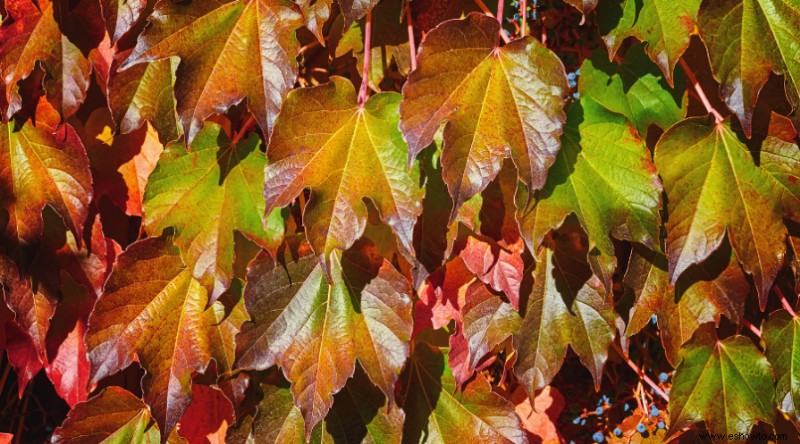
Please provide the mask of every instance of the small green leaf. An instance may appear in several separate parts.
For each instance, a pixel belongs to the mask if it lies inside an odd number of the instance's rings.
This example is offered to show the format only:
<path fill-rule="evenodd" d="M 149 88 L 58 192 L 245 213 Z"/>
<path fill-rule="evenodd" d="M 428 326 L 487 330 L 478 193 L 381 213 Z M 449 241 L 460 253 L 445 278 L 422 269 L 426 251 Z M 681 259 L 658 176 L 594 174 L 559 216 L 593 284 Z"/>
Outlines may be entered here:
<path fill-rule="evenodd" d="M 763 327 L 762 335 L 765 345 L 765 354 L 775 370 L 777 381 L 776 396 L 775 400 L 778 408 L 784 413 L 789 416 L 795 425 L 800 425 L 800 412 L 798 408 L 800 404 L 800 321 L 784 310 L 780 310 L 770 315 Z"/>

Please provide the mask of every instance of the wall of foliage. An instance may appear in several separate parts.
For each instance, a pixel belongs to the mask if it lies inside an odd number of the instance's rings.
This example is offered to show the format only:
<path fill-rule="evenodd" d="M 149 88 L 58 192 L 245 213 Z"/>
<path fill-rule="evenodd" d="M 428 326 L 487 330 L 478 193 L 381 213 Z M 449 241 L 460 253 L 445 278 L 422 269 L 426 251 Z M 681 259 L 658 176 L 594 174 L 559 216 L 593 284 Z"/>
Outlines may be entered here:
<path fill-rule="evenodd" d="M 800 154 L 796 108 L 800 101 L 800 1 L 792 0 L 230 0 L 0 0 L 0 318 L 0 442 L 511 443 L 800 441 L 800 321 L 794 312 L 800 287 Z"/>

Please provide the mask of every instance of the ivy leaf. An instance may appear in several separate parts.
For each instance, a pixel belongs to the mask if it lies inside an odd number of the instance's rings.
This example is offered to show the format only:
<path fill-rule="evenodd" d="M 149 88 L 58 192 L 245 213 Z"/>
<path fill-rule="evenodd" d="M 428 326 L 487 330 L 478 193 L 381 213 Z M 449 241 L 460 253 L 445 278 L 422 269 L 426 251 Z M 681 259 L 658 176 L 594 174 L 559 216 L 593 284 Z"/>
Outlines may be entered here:
<path fill-rule="evenodd" d="M 174 142 L 167 146 L 148 180 L 144 198 L 144 225 L 150 235 L 158 235 L 170 226 L 176 229 L 175 241 L 193 274 L 210 292 L 210 303 L 215 302 L 233 279 L 234 243 L 234 231 L 238 231 L 264 248 L 276 248 L 283 236 L 284 224 L 279 210 L 269 214 L 265 226 L 262 220 L 265 205 L 261 196 L 266 158 L 259 149 L 260 140 L 254 132 L 245 140 L 233 144 L 218 124 L 208 121 L 189 148 L 183 142 Z"/>
<path fill-rule="evenodd" d="M 383 221 L 391 226 L 403 246 L 410 251 L 415 221 L 422 209 L 421 203 L 423 192 L 419 185 L 419 168 L 408 170 L 405 165 L 406 147 L 397 126 L 397 107 L 401 97 L 396 93 L 384 93 L 373 95 L 362 108 L 357 103 L 355 90 L 349 80 L 334 76 L 329 83 L 317 87 L 300 89 L 291 92 L 284 103 L 269 145 L 264 192 L 268 212 L 287 205 L 306 188 L 312 188 L 311 198 L 304 211 L 303 219 L 309 241 L 326 266 L 334 249 L 346 250 L 363 234 L 367 220 L 367 207 L 361 199 L 369 198 L 378 210 Z"/>
<path fill-rule="evenodd" d="M 323 27 L 325 23 L 330 17 L 333 0 L 296 0 L 295 2 L 299 7 L 302 12 L 305 27 L 315 35 L 320 42 L 324 45 L 326 41 L 323 34 Z"/>
<path fill-rule="evenodd" d="M 599 2 L 597 10 L 600 30 L 609 52 L 609 58 L 613 58 L 626 38 L 632 36 L 647 43 L 646 52 L 660 68 L 669 84 L 673 86 L 673 70 L 679 59 L 689 46 L 691 34 L 695 32 L 695 23 L 701 0 L 611 0 Z"/>
<path fill-rule="evenodd" d="M 438 349 L 424 342 L 415 344 L 415 350 L 402 376 L 400 389 L 403 409 L 406 413 L 406 420 L 403 431 L 403 442 L 433 442 L 450 444 L 471 442 L 479 435 L 482 441 L 497 443 L 527 443 L 527 438 L 514 411 L 513 404 L 493 392 L 489 383 L 481 373 L 461 391 L 457 391 L 455 380 L 450 371 L 446 356 Z"/>
<path fill-rule="evenodd" d="M 180 422 L 176 430 L 179 435 L 191 443 L 216 442 L 224 442 L 228 424 L 236 423 L 232 404 L 219 389 L 201 384 L 193 384 L 192 388 L 193 396 L 192 402 Z"/>
<path fill-rule="evenodd" d="M 102 391 L 96 396 L 87 401 L 80 403 L 71 410 L 63 424 L 54 431 L 52 443 L 91 444 L 103 442 L 132 442 L 154 444 L 161 442 L 161 435 L 157 426 L 152 422 L 149 411 L 141 400 L 123 388 L 111 386 Z M 167 441 L 171 443 L 184 442 L 171 436 Z"/>
<path fill-rule="evenodd" d="M 41 237 L 43 228 L 41 213 L 45 205 L 51 206 L 64 220 L 67 227 L 78 241 L 79 245 L 93 192 L 88 160 L 83 144 L 71 126 L 61 123 L 58 114 L 45 100 L 40 100 L 37 108 L 35 125 L 30 121 L 22 123 L 14 121 L 0 124 L 0 130 L 3 134 L 0 143 L 0 202 L 9 215 L 4 237 L 13 245 L 19 242 L 26 244 L 32 243 Z"/>
<path fill-rule="evenodd" d="M 343 15 L 350 21 L 356 21 L 363 17 L 378 4 L 379 0 L 339 0 L 339 4 Z"/>
<path fill-rule="evenodd" d="M 738 117 L 747 136 L 751 135 L 753 111 L 760 91 L 769 78 L 770 72 L 784 75 L 788 96 L 796 97 L 800 88 L 800 62 L 797 57 L 797 43 L 800 39 L 800 8 L 796 3 L 777 0 L 710 0 L 705 2 L 698 16 L 698 27 L 702 38 L 706 44 L 713 73 L 720 85 L 720 94 L 727 105 Z"/>
<path fill-rule="evenodd" d="M 138 22 L 147 5 L 147 0 L 100 0 L 100 4 L 106 29 L 111 40 L 113 45 Z"/>
<path fill-rule="evenodd" d="M 289 382 L 294 398 L 305 419 L 305 438 L 309 438 L 313 429 L 327 414 L 333 403 L 333 394 L 339 392 L 353 373 L 357 358 L 371 379 L 389 399 L 390 404 L 394 404 L 394 384 L 408 355 L 412 325 L 411 316 L 411 290 L 405 278 L 377 253 L 374 246 L 364 242 L 342 255 L 334 254 L 331 263 L 332 286 L 328 284 L 321 263 L 306 247 L 296 252 L 284 251 L 278 261 L 263 253 L 249 267 L 244 301 L 253 320 L 245 324 L 237 340 L 238 367 L 261 370 L 278 363 Z"/>
<path fill-rule="evenodd" d="M 229 353 L 233 346 L 224 342 L 232 340 L 244 315 L 229 314 L 222 302 L 216 302 L 207 310 L 208 296 L 202 285 L 192 277 L 192 270 L 184 265 L 170 237 L 165 236 L 136 242 L 118 257 L 115 267 L 106 283 L 104 292 L 98 300 L 90 317 L 86 338 L 91 366 L 90 381 L 94 383 L 129 366 L 136 356 L 148 375 L 143 379 L 144 397 L 161 429 L 167 433 L 171 432 L 191 402 L 191 381 L 193 372 L 203 373 L 213 358 L 220 372 L 228 371 Z"/>
<path fill-rule="evenodd" d="M 652 249 L 656 248 L 659 237 L 661 196 L 661 184 L 646 144 L 633 127 L 624 117 L 608 110 L 590 98 L 583 98 L 569 108 L 567 123 L 556 162 L 550 170 L 547 183 L 534 200 L 523 188 L 517 197 L 520 228 L 531 250 L 535 252 L 550 229 L 559 228 L 569 214 L 574 214 L 589 236 L 589 252 L 596 247 L 600 253 L 597 263 L 592 264 L 595 273 L 603 278 L 606 289 L 610 289 L 610 277 L 616 260 L 611 236 L 618 239 L 642 243 Z"/>
<path fill-rule="evenodd" d="M 760 164 L 767 173 L 771 175 L 779 187 L 786 217 L 796 221 L 800 221 L 800 149 L 797 144 L 798 134 L 790 119 L 772 112 L 767 135 L 761 145 Z"/>
<path fill-rule="evenodd" d="M 557 56 L 533 38 L 525 37 L 498 48 L 499 22 L 482 14 L 470 13 L 465 20 L 448 20 L 426 35 L 421 45 L 417 69 L 411 73 L 403 89 L 403 100 L 400 106 L 400 128 L 409 146 L 409 161 L 430 144 L 442 122 L 446 121 L 442 159 L 444 179 L 454 200 L 451 222 L 464 202 L 485 188 L 499 172 L 504 158 L 511 157 L 517 167 L 520 179 L 533 190 L 544 186 L 548 168 L 555 160 L 565 116 L 561 109 L 568 89 L 564 68 Z"/>
<path fill-rule="evenodd" d="M 463 260 L 468 269 L 472 272 L 483 282 L 487 284 L 494 290 L 503 292 L 512 304 L 514 309 L 519 309 L 519 294 L 524 272 L 524 265 L 522 255 L 523 246 L 521 241 L 515 246 L 517 251 L 508 251 L 489 239 L 484 238 L 480 239 L 474 236 L 468 236 L 466 245 L 459 255 Z"/>
<path fill-rule="evenodd" d="M 597 5 L 598 0 L 565 0 L 565 2 L 573 6 L 585 16 L 594 10 Z"/>
<path fill-rule="evenodd" d="M 662 129 L 666 129 L 681 120 L 686 114 L 686 102 L 685 75 L 681 68 L 676 69 L 673 80 L 674 88 L 667 83 L 662 72 L 649 60 L 644 50 L 646 44 L 638 43 L 627 49 L 624 60 L 620 62 L 610 61 L 600 49 L 593 52 L 591 58 L 585 60 L 581 67 L 581 74 L 579 78 L 579 90 L 581 97 L 590 97 L 607 109 L 625 116 L 636 128 L 640 136 L 646 138 L 649 125 L 655 125 Z"/>
<path fill-rule="evenodd" d="M 666 224 L 667 234 L 666 247 L 671 285 L 690 266 L 701 262 L 719 247 L 726 232 L 737 257 L 746 271 L 752 275 L 758 292 L 761 309 L 765 308 L 767 296 L 777 273 L 783 263 L 787 230 L 782 221 L 783 209 L 781 186 L 763 168 L 756 165 L 750 152 L 731 129 L 728 123 L 712 124 L 707 118 L 689 118 L 670 128 L 660 139 L 655 150 L 655 162 L 663 179 L 669 204 L 669 218 Z"/>
<path fill-rule="evenodd" d="M 665 442 L 674 437 L 684 428 L 699 422 L 704 421 L 709 432 L 726 435 L 729 431 L 737 431 L 745 435 L 758 420 L 771 425 L 774 414 L 773 400 L 775 391 L 773 371 L 768 361 L 747 337 L 735 336 L 722 340 L 717 337 L 713 324 L 706 324 L 698 330 L 692 339 L 681 350 L 681 359 L 673 377 L 673 383 L 670 394 L 670 425 Z"/>
<path fill-rule="evenodd" d="M 789 417 L 795 425 L 800 424 L 800 413 L 797 408 L 800 403 L 800 347 L 800 321 L 784 310 L 779 310 L 770 315 L 763 327 L 762 334 L 765 345 L 765 353 L 776 374 L 777 379 L 776 396 L 775 400 L 778 408 Z"/>
<path fill-rule="evenodd" d="M 624 280 L 625 285 L 633 291 L 637 298 L 631 312 L 625 334 L 628 338 L 644 329 L 654 313 L 657 317 L 661 339 L 667 359 L 673 365 L 677 364 L 680 347 L 687 342 L 702 324 L 712 322 L 718 325 L 723 315 L 736 324 L 740 323 L 744 314 L 746 298 L 750 292 L 750 286 L 727 242 L 724 247 L 715 252 L 705 261 L 690 268 L 678 281 L 674 289 L 669 288 L 666 257 L 661 252 L 654 252 L 637 246 L 633 247 Z"/>
<path fill-rule="evenodd" d="M 178 59 L 174 57 L 135 65 L 125 70 L 120 70 L 120 61 L 125 59 L 131 52 L 118 53 L 112 63 L 108 82 L 107 93 L 108 104 L 112 112 L 113 118 L 122 134 L 127 134 L 135 131 L 144 125 L 145 121 L 149 121 L 157 131 L 163 144 L 177 139 L 184 132 L 176 111 L 176 101 L 172 91 L 176 80 L 175 75 L 178 65 Z"/>
<path fill-rule="evenodd" d="M 163 59 L 173 56 L 180 57 L 175 88 L 178 112 L 190 145 L 201 129 L 204 119 L 216 113 L 221 113 L 246 98 L 248 106 L 265 134 L 270 133 L 284 96 L 293 87 L 297 74 L 295 57 L 300 49 L 294 31 L 301 26 L 302 18 L 299 9 L 289 0 L 272 0 L 238 1 L 209 0 L 186 3 L 159 2 L 149 19 L 150 25 L 139 38 L 137 45 L 130 56 L 121 66 L 122 70 L 139 63 Z"/>
<path fill-rule="evenodd" d="M 608 355 L 607 351 L 616 333 L 616 317 L 611 299 L 607 296 L 600 281 L 591 271 L 586 261 L 587 244 L 580 231 L 563 229 L 559 232 L 552 244 L 540 250 L 534 275 L 534 282 L 522 323 L 513 340 L 519 357 L 515 365 L 516 373 L 530 395 L 549 384 L 562 365 L 569 344 L 593 376 L 596 388 L 600 386 L 603 368 Z"/>

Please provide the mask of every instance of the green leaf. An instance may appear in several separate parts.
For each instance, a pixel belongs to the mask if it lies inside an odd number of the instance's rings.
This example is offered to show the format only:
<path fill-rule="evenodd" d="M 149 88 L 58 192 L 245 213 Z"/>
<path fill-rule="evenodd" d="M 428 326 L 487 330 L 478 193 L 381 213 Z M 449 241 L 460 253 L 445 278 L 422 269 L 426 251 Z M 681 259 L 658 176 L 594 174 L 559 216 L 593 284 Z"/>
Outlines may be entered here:
<path fill-rule="evenodd" d="M 58 113 L 45 100 L 40 100 L 37 108 L 35 121 L 0 123 L 0 131 L 3 135 L 0 141 L 0 203 L 9 216 L 5 231 L 5 237 L 12 245 L 18 242 L 25 244 L 33 243 L 41 237 L 43 229 L 42 212 L 46 204 L 50 206 L 64 219 L 66 226 L 78 241 L 79 246 L 93 193 L 89 163 L 84 146 L 72 127 L 67 124 L 61 124 Z"/>
<path fill-rule="evenodd" d="M 674 284 L 682 273 L 693 264 L 700 263 L 719 247 L 726 233 L 736 254 L 745 271 L 752 275 L 758 292 L 761 309 L 765 307 L 770 288 L 783 262 L 787 230 L 782 221 L 784 209 L 780 184 L 762 167 L 756 165 L 750 152 L 726 123 L 714 124 L 707 118 L 689 118 L 670 128 L 660 139 L 655 150 L 655 161 L 663 180 L 669 204 L 668 211 L 666 250 L 669 263 L 670 284 Z"/>
<path fill-rule="evenodd" d="M 380 213 L 382 220 L 391 227 L 404 247 L 411 251 L 414 224 L 422 209 L 421 203 L 423 191 L 420 187 L 420 173 L 416 166 L 410 172 L 405 165 L 407 150 L 397 126 L 397 107 L 401 97 L 396 93 L 383 93 L 372 96 L 363 107 L 359 107 L 354 88 L 348 80 L 334 76 L 329 83 L 317 87 L 293 90 L 286 99 L 269 145 L 264 192 L 268 211 L 287 205 L 306 188 L 312 189 L 311 197 L 304 211 L 303 219 L 309 241 L 326 266 L 333 250 L 346 250 L 363 234 L 367 220 L 367 207 L 362 199 L 369 198 Z"/>
<path fill-rule="evenodd" d="M 331 264 L 332 285 L 328 285 L 321 263 L 308 249 L 307 245 L 299 251 L 284 251 L 278 261 L 264 253 L 250 265 L 245 293 L 245 303 L 253 321 L 245 323 L 237 341 L 238 367 L 262 370 L 278 363 L 289 382 L 297 405 L 305 418 L 305 437 L 309 437 L 313 429 L 327 414 L 333 403 L 333 395 L 343 388 L 347 379 L 353 375 L 357 358 L 371 379 L 389 399 L 390 404 L 394 404 L 394 384 L 408 355 L 412 325 L 410 288 L 406 279 L 376 252 L 375 246 L 364 242 L 341 255 L 333 254 Z"/>
<path fill-rule="evenodd" d="M 442 122 L 446 121 L 442 159 L 444 180 L 454 201 L 451 217 L 452 222 L 463 203 L 484 189 L 498 174 L 505 158 L 511 157 L 517 167 L 520 179 L 532 189 L 539 189 L 544 185 L 548 169 L 555 161 L 565 117 L 562 108 L 568 90 L 564 68 L 559 58 L 535 39 L 526 37 L 497 48 L 499 25 L 496 20 L 479 13 L 470 13 L 466 19 L 445 22 L 427 34 L 420 48 L 417 69 L 411 73 L 403 89 L 403 100 L 400 106 L 401 130 L 409 146 L 409 159 L 413 159 L 431 143 Z"/>
<path fill-rule="evenodd" d="M 796 221 L 800 221 L 800 149 L 797 144 L 798 134 L 790 119 L 772 112 L 767 135 L 761 144 L 760 163 L 766 172 L 771 175 L 779 187 L 786 217 Z"/>
<path fill-rule="evenodd" d="M 534 275 L 534 282 L 520 329 L 513 339 L 518 355 L 515 370 L 526 391 L 531 394 L 549 384 L 562 365 L 569 344 L 593 376 L 595 384 L 599 389 L 604 365 L 608 355 L 607 351 L 616 333 L 616 317 L 612 301 L 606 294 L 600 281 L 591 271 L 586 261 L 587 243 L 579 230 L 566 227 L 557 233 L 554 240 L 540 250 Z"/>
<path fill-rule="evenodd" d="M 551 167 L 546 186 L 536 194 L 536 200 L 526 193 L 524 188 L 517 194 L 518 217 L 521 231 L 530 249 L 535 252 L 549 230 L 559 228 L 569 214 L 575 214 L 589 237 L 590 251 L 596 247 L 600 254 L 599 265 L 592 263 L 595 273 L 603 278 L 606 288 L 610 290 L 610 277 L 616 260 L 611 236 L 617 239 L 642 243 L 652 249 L 657 245 L 660 225 L 661 184 L 644 140 L 638 135 L 633 127 L 623 116 L 609 111 L 590 98 L 583 98 L 569 109 L 567 123 L 556 163 Z"/>
<path fill-rule="evenodd" d="M 632 36 L 647 43 L 646 52 L 660 68 L 669 84 L 673 85 L 673 69 L 690 43 L 690 35 L 695 32 L 695 23 L 701 0 L 606 0 L 599 2 L 597 9 L 599 28 L 609 52 L 609 57 L 613 58 L 626 38 Z"/>
<path fill-rule="evenodd" d="M 624 280 L 625 285 L 636 295 L 636 302 L 632 308 L 625 334 L 630 337 L 642 330 L 650 320 L 652 315 L 656 314 L 661 338 L 667 359 L 673 365 L 677 364 L 680 347 L 687 342 L 702 324 L 713 322 L 718 325 L 723 314 L 735 324 L 741 323 L 745 310 L 745 301 L 750 292 L 750 285 L 726 242 L 724 248 L 720 248 L 701 264 L 690 267 L 678 281 L 674 289 L 670 289 L 667 268 L 667 259 L 662 253 L 650 251 L 638 246 L 633 247 Z"/>
<path fill-rule="evenodd" d="M 646 138 L 648 127 L 653 124 L 664 130 L 681 120 L 686 114 L 686 101 L 685 76 L 681 68 L 675 70 L 674 88 L 668 84 L 663 74 L 646 55 L 644 50 L 645 44 L 636 44 L 627 49 L 623 62 L 609 61 L 607 56 L 600 49 L 593 52 L 591 58 L 585 60 L 580 69 L 579 90 L 581 97 L 590 97 L 609 110 L 623 115 L 635 126 L 641 138 Z"/>
<path fill-rule="evenodd" d="M 747 136 L 751 134 L 753 112 L 760 90 L 767 81 L 771 72 L 784 75 L 788 96 L 796 97 L 800 88 L 800 60 L 797 56 L 800 37 L 800 5 L 791 0 L 707 0 L 703 5 L 698 16 L 698 27 L 702 38 L 706 44 L 713 73 L 720 85 L 720 94 L 727 105 L 738 117 Z"/>
<path fill-rule="evenodd" d="M 128 367 L 136 356 L 147 374 L 143 381 L 144 397 L 161 429 L 171 432 L 191 402 L 191 382 L 193 374 L 205 372 L 211 360 L 215 359 L 219 373 L 231 370 L 233 339 L 245 317 L 241 304 L 228 308 L 219 301 L 207 309 L 208 301 L 207 292 L 182 262 L 178 251 L 169 237 L 143 239 L 131 245 L 117 258 L 114 269 L 106 282 L 104 293 L 99 298 L 89 319 L 89 326 L 86 338 L 91 366 L 90 379 L 93 384 L 104 378 Z"/>
<path fill-rule="evenodd" d="M 266 158 L 259 149 L 260 140 L 254 132 L 245 140 L 233 145 L 220 126 L 208 121 L 187 150 L 185 143 L 176 142 L 167 146 L 147 183 L 144 198 L 144 226 L 151 236 L 159 235 L 170 226 L 176 229 L 175 243 L 180 249 L 184 261 L 192 270 L 193 276 L 201 282 L 211 294 L 210 301 L 214 302 L 230 284 L 233 277 L 234 247 L 234 231 L 238 231 L 264 248 L 276 248 L 280 243 L 285 228 L 279 209 L 267 215 L 266 226 L 262 222 L 265 204 L 261 196 Z"/>
<path fill-rule="evenodd" d="M 492 392 L 490 384 L 481 373 L 462 390 L 458 391 L 446 357 L 440 350 L 424 342 L 419 342 L 403 374 L 401 385 L 402 406 L 406 414 L 403 436 L 403 443 L 427 443 L 460 444 L 473 441 L 478 437 L 484 442 L 501 443 L 527 443 L 526 436 L 514 411 L 514 406 L 507 400 Z"/>
<path fill-rule="evenodd" d="M 717 336 L 713 324 L 706 324 L 698 330 L 692 339 L 681 350 L 681 360 L 674 374 L 670 397 L 670 425 L 665 441 L 669 441 L 686 427 L 704 421 L 709 432 L 722 434 L 737 433 L 746 434 L 758 420 L 771 425 L 774 414 L 773 400 L 775 391 L 773 371 L 769 363 L 749 339 L 739 335 L 720 340 Z M 733 442 L 745 442 L 742 438 Z"/>
<path fill-rule="evenodd" d="M 177 56 L 181 58 L 175 88 L 178 111 L 190 145 L 201 129 L 204 120 L 213 114 L 223 112 L 244 99 L 265 134 L 270 133 L 283 98 L 294 85 L 297 74 L 295 57 L 300 49 L 294 31 L 301 26 L 302 17 L 296 6 L 290 0 L 266 0 L 244 1 L 207 0 L 190 2 L 159 2 L 149 19 L 150 25 L 139 38 L 137 45 L 130 56 L 121 66 L 123 70 L 136 64 Z"/>
<path fill-rule="evenodd" d="M 797 407 L 800 403 L 800 321 L 784 310 L 779 310 L 770 315 L 763 327 L 762 335 L 765 345 L 765 354 L 776 372 L 777 381 L 776 396 L 775 400 L 778 408 L 789 417 L 795 425 L 800 424 L 800 412 Z"/>

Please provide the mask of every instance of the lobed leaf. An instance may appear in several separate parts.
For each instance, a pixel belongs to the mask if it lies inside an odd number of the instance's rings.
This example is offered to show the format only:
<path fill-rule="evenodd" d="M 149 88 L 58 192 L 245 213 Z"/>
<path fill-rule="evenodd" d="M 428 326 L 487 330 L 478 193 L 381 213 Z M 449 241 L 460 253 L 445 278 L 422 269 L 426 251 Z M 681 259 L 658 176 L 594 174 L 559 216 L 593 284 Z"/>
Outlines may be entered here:
<path fill-rule="evenodd" d="M 771 314 L 763 326 L 762 335 L 765 345 L 765 353 L 776 374 L 777 383 L 775 401 L 778 409 L 788 416 L 796 426 L 800 423 L 800 413 L 797 408 L 800 403 L 800 343 L 800 321 L 784 310 L 780 310 Z"/>

